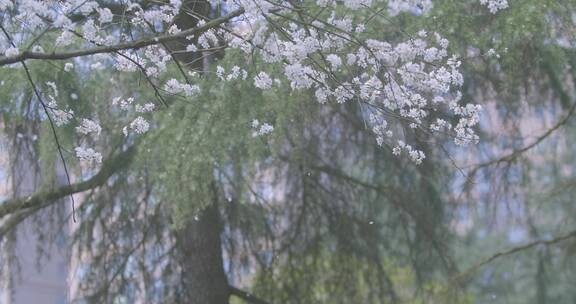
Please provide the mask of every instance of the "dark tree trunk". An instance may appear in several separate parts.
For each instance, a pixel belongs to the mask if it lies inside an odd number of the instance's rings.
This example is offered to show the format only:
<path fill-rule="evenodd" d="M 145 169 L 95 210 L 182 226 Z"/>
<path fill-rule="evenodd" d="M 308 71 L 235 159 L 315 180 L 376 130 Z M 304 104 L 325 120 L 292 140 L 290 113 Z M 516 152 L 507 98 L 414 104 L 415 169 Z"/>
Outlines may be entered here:
<path fill-rule="evenodd" d="M 223 268 L 222 249 L 220 236 L 222 231 L 219 212 L 215 203 L 209 207 L 205 209 L 197 219 L 191 219 L 184 228 L 177 232 L 177 244 L 181 260 L 180 264 L 182 268 L 182 283 L 183 289 L 181 295 L 183 303 L 202 304 L 221 304 L 228 303 L 229 293 L 228 281 Z"/>
<path fill-rule="evenodd" d="M 164 43 L 170 52 L 174 52 L 173 57 L 185 68 L 200 72 L 204 70 L 204 62 L 203 57 L 208 55 L 201 52 L 184 52 L 189 44 L 196 44 L 198 40 L 198 37 L 194 37 L 190 40 L 185 38 L 181 38 Z M 210 12 L 210 4 L 205 0 L 186 0 L 182 2 L 181 12 L 174 18 L 174 24 L 181 30 L 186 30 L 196 27 L 198 22 L 198 16 L 208 16 Z"/>
<path fill-rule="evenodd" d="M 177 239 L 177 248 L 180 258 L 182 289 L 180 296 L 182 303 L 201 304 L 227 304 L 230 294 L 230 290 L 223 265 L 221 237 L 222 231 L 222 225 L 218 205 L 218 193 L 214 190 L 213 204 L 203 210 L 197 218 L 190 219 L 184 227 L 176 233 Z M 196 26 L 198 21 L 195 15 L 208 16 L 210 11 L 210 6 L 207 0 L 184 0 L 182 4 L 181 12 L 175 19 L 175 23 L 182 31 Z M 201 57 L 209 55 L 200 52 L 188 53 L 177 52 L 174 57 L 184 68 L 199 71 L 207 70 L 206 61 Z M 185 50 L 188 44 L 197 42 L 197 36 L 190 41 L 184 38 L 166 43 L 166 47 L 171 51 L 180 51 Z"/>

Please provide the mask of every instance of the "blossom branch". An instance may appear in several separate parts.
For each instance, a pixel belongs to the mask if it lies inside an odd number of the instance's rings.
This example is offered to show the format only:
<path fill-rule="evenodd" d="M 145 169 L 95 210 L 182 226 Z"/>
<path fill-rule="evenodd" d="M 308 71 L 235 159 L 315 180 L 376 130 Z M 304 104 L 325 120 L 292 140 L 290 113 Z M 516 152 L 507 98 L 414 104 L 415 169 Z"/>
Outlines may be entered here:
<path fill-rule="evenodd" d="M 205 31 L 218 26 L 244 13 L 244 9 L 240 8 L 227 15 L 207 22 L 201 26 L 193 28 L 174 34 L 163 35 L 141 39 L 109 46 L 103 46 L 82 50 L 68 52 L 54 53 L 50 53 L 32 52 L 26 51 L 16 56 L 0 58 L 0 66 L 21 62 L 31 59 L 50 60 L 64 60 L 72 58 L 92 55 L 104 53 L 109 53 L 132 49 L 132 50 L 163 43 L 181 38 L 200 34 Z"/>
<path fill-rule="evenodd" d="M 50 115 L 47 104 L 44 101 L 35 83 L 32 78 L 29 68 L 23 60 L 21 63 L 26 75 L 28 81 L 32 87 L 35 95 L 38 99 L 48 119 L 51 130 L 53 135 L 60 159 L 61 159 L 66 178 L 69 186 L 71 184 L 71 180 L 69 172 L 63 153 L 63 149 L 60 143 L 55 127 L 53 119 Z M 0 24 L 0 28 L 12 46 L 16 46 L 13 41 L 12 37 L 8 33 L 4 27 Z M 70 197 L 72 204 L 72 215 L 75 223 L 75 204 L 73 196 Z"/>
<path fill-rule="evenodd" d="M 49 206 L 59 199 L 77 193 L 92 189 L 102 185 L 113 175 L 129 165 L 134 157 L 137 148 L 133 146 L 104 162 L 99 172 L 88 180 L 81 182 L 60 187 L 56 189 L 48 191 L 42 191 L 28 197 L 10 199 L 5 201 L 0 204 L 0 219 L 9 214 L 32 208 L 43 208 Z"/>

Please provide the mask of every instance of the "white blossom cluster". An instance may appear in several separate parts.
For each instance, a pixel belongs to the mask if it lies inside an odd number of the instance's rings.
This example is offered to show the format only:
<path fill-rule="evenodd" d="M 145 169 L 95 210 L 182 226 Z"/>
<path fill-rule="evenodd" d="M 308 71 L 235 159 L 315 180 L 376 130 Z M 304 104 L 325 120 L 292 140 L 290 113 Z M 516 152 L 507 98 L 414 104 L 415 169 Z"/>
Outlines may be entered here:
<path fill-rule="evenodd" d="M 499 59 L 500 57 L 500 55 L 492 48 L 490 49 L 484 54 L 488 57 L 494 57 Z"/>
<path fill-rule="evenodd" d="M 68 124 L 73 117 L 74 113 L 72 110 L 62 110 L 55 108 L 56 104 L 52 103 L 49 105 L 52 107 L 49 112 L 56 126 L 60 127 L 65 125 Z"/>
<path fill-rule="evenodd" d="M 112 105 L 120 108 L 120 110 L 125 111 L 127 116 L 130 113 L 144 113 L 153 112 L 156 107 L 153 103 L 149 102 L 142 105 L 135 102 L 135 99 L 132 97 L 125 98 L 119 97 L 115 97 L 112 101 Z M 146 133 L 150 129 L 150 125 L 148 121 L 141 116 L 138 116 L 134 119 L 127 125 L 122 128 L 122 131 L 125 136 L 128 136 L 131 132 L 135 134 L 140 135 Z M 180 88 L 177 92 L 173 91 L 172 93 L 182 92 Z M 172 92 L 168 88 L 167 91 Z M 169 81 L 170 84 L 171 82 L 174 86 L 174 83 Z M 176 83 L 180 84 L 175 80 Z"/>
<path fill-rule="evenodd" d="M 148 122 L 141 116 L 139 116 L 133 120 L 129 125 L 123 128 L 123 132 L 125 136 L 128 136 L 129 131 L 132 131 L 137 134 L 143 134 L 147 132 L 149 130 L 150 126 Z"/>
<path fill-rule="evenodd" d="M 59 127 L 63 126 L 69 123 L 73 119 L 74 113 L 72 110 L 63 109 L 59 109 L 58 105 L 57 100 L 59 96 L 59 92 L 55 83 L 53 82 L 46 82 L 47 89 L 44 97 L 48 111 L 49 118 L 53 120 L 54 124 Z"/>
<path fill-rule="evenodd" d="M 150 77 L 159 77 L 162 73 L 166 71 L 168 62 L 170 62 L 172 58 L 171 56 L 164 48 L 156 46 L 151 46 L 146 48 L 143 52 L 125 52 L 121 53 L 115 57 L 115 67 L 118 71 L 127 72 L 136 72 L 140 71 L 145 73 Z"/>
<path fill-rule="evenodd" d="M 246 80 L 248 76 L 248 74 L 246 70 L 242 69 L 238 66 L 233 66 L 228 74 L 227 72 L 226 74 L 225 68 L 221 66 L 217 66 L 216 70 L 216 74 L 219 79 L 227 81 L 230 81 L 239 79 Z"/>
<path fill-rule="evenodd" d="M 91 133 L 93 133 L 96 135 L 100 135 L 100 133 L 102 129 L 100 125 L 96 122 L 89 119 L 83 118 L 80 125 L 76 127 L 76 131 L 81 134 L 87 135 Z"/>
<path fill-rule="evenodd" d="M 318 102 L 323 103 L 331 102 L 342 103 L 357 101 L 365 105 L 374 118 L 370 120 L 377 144 L 405 149 L 415 163 L 421 163 L 425 155 L 408 144 L 400 145 L 405 139 L 404 131 L 397 127 L 403 125 L 411 129 L 439 134 L 450 133 L 459 146 L 478 142 L 478 137 L 472 128 L 478 123 L 479 106 L 460 104 L 461 95 L 459 90 L 463 83 L 463 77 L 459 71 L 460 62 L 456 56 L 449 56 L 448 49 L 449 42 L 437 33 L 419 32 L 417 36 L 395 43 L 374 39 L 359 40 L 355 33 L 363 31 L 348 16 L 339 17 L 333 12 L 326 23 L 316 23 L 311 26 L 290 23 L 281 35 L 265 24 L 258 24 L 251 38 L 251 47 L 238 42 L 236 37 L 229 37 L 233 44 L 248 53 L 258 52 L 266 63 L 282 65 L 285 79 L 293 90 L 314 90 Z M 263 71 L 254 78 L 255 87 L 270 88 L 271 81 Z M 439 110 L 456 118 L 454 126 L 445 120 L 436 120 Z M 354 10 L 369 3 L 353 4 L 346 1 L 342 4 Z M 228 79 L 224 74 L 224 69 L 219 67 L 216 72 L 223 81 Z M 321 5 L 337 5 L 330 1 Z M 351 76 L 349 71 L 359 71 Z"/>
<path fill-rule="evenodd" d="M 141 113 L 150 112 L 154 111 L 155 107 L 156 106 L 152 103 L 147 103 L 143 105 L 141 105 L 137 104 L 135 107 L 135 111 Z"/>
<path fill-rule="evenodd" d="M 47 113 L 49 117 L 57 127 L 60 127 L 69 124 L 74 118 L 74 112 L 71 110 L 63 110 L 58 108 L 57 100 L 59 97 L 59 91 L 56 84 L 53 82 L 46 82 L 45 84 L 47 88 L 44 95 L 43 100 L 46 100 Z M 76 157 L 81 160 L 93 164 L 100 164 L 102 161 L 102 156 L 100 152 L 98 152 L 92 148 L 88 148 L 83 146 L 77 146 L 75 150 Z M 83 135 L 97 136 L 101 134 L 102 129 L 99 123 L 91 119 L 83 118 L 76 128 L 76 133 Z"/>
<path fill-rule="evenodd" d="M 499 11 L 508 8 L 509 5 L 507 0 L 479 0 L 481 4 L 486 6 L 489 9 L 490 13 L 495 14 Z"/>
<path fill-rule="evenodd" d="M 65 63 L 64 67 L 64 71 L 69 72 L 73 70 L 74 68 L 74 64 L 70 62 L 66 62 L 68 63 Z"/>
<path fill-rule="evenodd" d="M 392 153 L 395 155 L 401 155 L 403 151 L 408 154 L 408 155 L 413 162 L 417 164 L 417 165 L 422 163 L 422 162 L 425 158 L 425 154 L 421 151 L 413 148 L 412 146 L 407 144 L 400 140 L 399 139 L 397 146 L 396 146 L 392 149 Z"/>
<path fill-rule="evenodd" d="M 262 89 L 268 89 L 272 87 L 273 80 L 272 79 L 266 72 L 260 72 L 259 74 L 254 77 L 254 83 L 255 87 Z"/>
<path fill-rule="evenodd" d="M 182 93 L 187 96 L 191 96 L 198 93 L 201 89 L 196 85 L 192 85 L 185 83 L 181 83 L 176 79 L 171 79 L 166 82 L 164 89 L 169 93 L 173 94 L 177 94 Z"/>
<path fill-rule="evenodd" d="M 462 104 L 460 89 L 464 80 L 459 70 L 460 60 L 448 52 L 449 42 L 439 34 L 422 31 L 415 35 L 405 35 L 402 39 L 386 40 L 366 30 L 371 24 L 362 18 L 378 18 L 380 13 L 392 16 L 406 12 L 417 15 L 426 14 L 433 8 L 432 0 L 307 0 L 296 2 L 256 0 L 211 1 L 213 5 L 225 5 L 228 12 L 243 8 L 242 16 L 201 31 L 197 36 L 180 35 L 184 29 L 179 29 L 174 22 L 183 4 L 178 0 L 163 1 L 143 7 L 136 1 L 124 1 L 122 23 L 116 21 L 112 11 L 100 2 L 81 0 L 62 1 L 20 0 L 12 1 L 0 0 L 0 12 L 8 12 L 29 31 L 49 29 L 58 33 L 53 45 L 58 49 L 70 46 L 90 48 L 124 44 L 136 39 L 169 35 L 179 35 L 182 52 L 197 52 L 222 45 L 241 50 L 249 58 L 256 56 L 265 63 L 247 71 L 241 64 L 227 68 L 216 66 L 215 75 L 220 81 L 251 81 L 256 88 L 269 91 L 274 84 L 285 85 L 294 91 L 310 90 L 320 104 L 358 102 L 369 119 L 369 126 L 378 145 L 391 147 L 395 155 L 405 153 L 417 164 L 425 159 L 424 153 L 406 143 L 410 137 L 406 132 L 422 132 L 436 136 L 451 136 L 457 145 L 466 145 L 479 141 L 473 127 L 478 124 L 480 107 L 476 105 Z M 127 73 L 142 73 L 155 91 L 187 98 L 196 96 L 201 88 L 187 79 L 176 79 L 174 75 L 163 77 L 174 58 L 162 43 L 151 43 L 140 47 L 93 55 L 87 66 L 93 71 L 110 68 Z M 156 109 L 153 103 L 140 104 L 132 97 L 112 99 L 112 104 L 128 115 L 122 131 L 126 134 L 142 134 L 148 131 L 151 125 L 143 115 Z M 67 123 L 74 117 L 72 111 L 57 108 L 56 93 L 50 100 L 50 110 L 58 127 Z M 95 119 L 84 118 L 76 129 L 82 135 L 97 135 L 102 131 Z M 255 120 L 251 127 L 256 136 L 270 134 L 274 129 L 273 125 Z M 505 8 L 509 5 L 506 0 L 478 0 L 493 13 Z M 17 46 L 0 45 L 5 57 L 18 56 L 25 45 Z M 129 23 L 137 38 L 117 30 L 116 24 Z M 64 63 L 65 72 L 74 72 L 74 63 Z M 318 14 L 310 15 L 304 7 L 317 8 Z M 271 66 L 276 71 L 282 71 L 282 75 L 271 77 Z M 197 27 L 210 24 L 208 20 L 199 20 Z M 88 159 L 89 150 L 85 149 L 81 153 L 83 159 Z M 359 10 L 376 13 L 355 14 Z M 84 18 L 71 18 L 80 15 Z"/>
<path fill-rule="evenodd" d="M 274 128 L 271 124 L 264 122 L 265 123 L 261 123 L 256 119 L 254 119 L 251 124 L 251 126 L 254 130 L 253 134 L 253 137 L 261 136 L 269 134 L 273 132 Z"/>
<path fill-rule="evenodd" d="M 85 161 L 91 163 L 95 163 L 100 164 L 102 161 L 102 157 L 101 153 L 98 152 L 91 148 L 80 147 L 76 147 L 75 149 L 76 157 L 82 161 Z"/>

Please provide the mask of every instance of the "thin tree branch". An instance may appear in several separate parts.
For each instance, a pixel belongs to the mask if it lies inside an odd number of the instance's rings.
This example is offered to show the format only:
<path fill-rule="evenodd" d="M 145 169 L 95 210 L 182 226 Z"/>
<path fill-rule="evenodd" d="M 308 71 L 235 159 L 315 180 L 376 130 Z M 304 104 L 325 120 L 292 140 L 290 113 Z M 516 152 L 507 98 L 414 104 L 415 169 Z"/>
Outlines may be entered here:
<path fill-rule="evenodd" d="M 549 136 L 555 131 L 567 123 L 576 110 L 576 102 L 574 102 L 570 108 L 568 114 L 555 124 L 555 125 L 540 136 L 532 143 L 520 149 L 514 151 L 508 154 L 497 159 L 491 160 L 480 164 L 475 167 L 473 173 L 482 168 L 494 165 L 505 162 L 509 162 L 514 160 L 520 156 L 520 155 L 536 146 Z"/>
<path fill-rule="evenodd" d="M 515 254 L 519 252 L 533 248 L 540 245 L 548 246 L 555 245 L 561 242 L 568 240 L 572 238 L 576 238 L 576 229 L 561 236 L 552 239 L 546 240 L 537 240 L 527 244 L 509 249 L 505 251 L 499 252 L 485 259 L 480 262 L 469 268 L 465 271 L 454 277 L 450 280 L 454 283 L 457 283 L 465 279 L 484 266 L 490 263 L 499 258 Z"/>
<path fill-rule="evenodd" d="M 108 46 L 101 46 L 88 49 L 57 53 L 23 52 L 17 56 L 0 58 L 0 66 L 21 62 L 31 59 L 52 60 L 64 60 L 72 58 L 104 53 L 109 53 L 131 49 L 139 49 L 144 47 L 164 43 L 173 40 L 199 34 L 227 22 L 232 19 L 239 16 L 244 13 L 244 9 L 240 8 L 225 16 L 211 20 L 201 26 L 183 31 L 178 33 L 145 38 L 129 42 Z"/>
<path fill-rule="evenodd" d="M 242 299 L 247 302 L 249 303 L 256 304 L 271 304 L 271 303 L 257 297 L 250 293 L 237 288 L 233 286 L 229 286 L 230 294 Z"/>
<path fill-rule="evenodd" d="M 130 164 L 136 152 L 136 147 L 132 146 L 125 151 L 120 153 L 114 157 L 104 162 L 99 172 L 88 180 L 81 182 L 60 187 L 56 189 L 48 191 L 42 191 L 30 196 L 23 198 L 18 198 L 10 199 L 0 203 L 0 219 L 9 214 L 32 208 L 43 208 L 52 204 L 57 200 L 69 195 L 81 192 L 101 186 L 113 175 Z"/>
<path fill-rule="evenodd" d="M 27 79 L 30 84 L 44 111 L 48 119 L 50 126 L 57 148 L 59 156 L 62 162 L 63 168 L 69 185 L 71 184 L 71 180 L 67 165 L 63 154 L 63 150 L 61 145 L 55 128 L 53 119 L 49 113 L 48 108 L 41 95 L 35 83 L 32 78 L 29 68 L 23 60 L 21 63 L 25 72 Z M 4 27 L 0 24 L 0 28 L 7 38 L 12 46 L 16 47 L 15 43 Z M 70 196 L 72 208 L 73 221 L 76 222 L 75 213 L 75 204 L 73 196 Z"/>
<path fill-rule="evenodd" d="M 34 208 L 28 209 L 13 213 L 3 222 L 2 226 L 0 226 L 0 240 L 1 240 L 11 231 L 19 224 L 27 218 L 32 214 L 36 212 L 36 211 L 40 208 L 36 207 Z"/>
<path fill-rule="evenodd" d="M 576 101 L 574 101 L 568 110 L 567 114 L 563 117 L 553 126 L 535 140 L 535 141 L 528 145 L 512 152 L 499 158 L 482 163 L 476 166 L 468 175 L 469 178 L 473 176 L 480 169 L 505 162 L 512 162 L 522 155 L 522 154 L 538 145 L 556 131 L 567 123 L 576 111 Z M 567 105 L 570 104 L 570 96 L 565 91 L 559 78 L 555 73 L 555 71 L 548 68 L 547 73 L 550 79 L 551 84 L 556 90 L 563 105 Z"/>

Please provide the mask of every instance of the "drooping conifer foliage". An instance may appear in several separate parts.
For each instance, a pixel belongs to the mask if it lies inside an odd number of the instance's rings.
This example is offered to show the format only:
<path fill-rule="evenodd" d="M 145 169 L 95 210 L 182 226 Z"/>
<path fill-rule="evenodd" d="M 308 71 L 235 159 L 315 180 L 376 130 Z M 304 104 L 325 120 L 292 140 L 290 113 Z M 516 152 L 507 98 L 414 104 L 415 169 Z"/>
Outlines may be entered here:
<path fill-rule="evenodd" d="M 571 117 L 575 109 L 575 1 L 542 0 L 378 0 L 84 1 L 0 0 L 0 102 L 2 137 L 8 161 L 1 163 L 8 187 L 0 209 L 4 290 L 19 282 L 12 265 L 18 265 L 18 230 L 32 226 L 41 252 L 57 243 L 68 257 L 68 301 L 83 303 L 402 303 L 473 303 L 504 298 L 521 303 L 569 303 L 575 296 L 567 286 L 573 274 L 553 275 L 561 260 L 571 264 L 571 190 L 559 190 L 560 185 L 572 185 Z M 515 290 L 528 284 L 536 287 L 523 294 Z M 515 265 L 510 255 L 522 256 Z"/>

